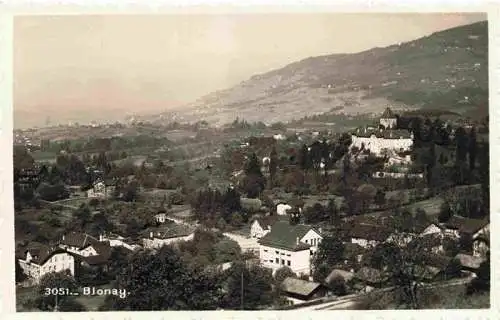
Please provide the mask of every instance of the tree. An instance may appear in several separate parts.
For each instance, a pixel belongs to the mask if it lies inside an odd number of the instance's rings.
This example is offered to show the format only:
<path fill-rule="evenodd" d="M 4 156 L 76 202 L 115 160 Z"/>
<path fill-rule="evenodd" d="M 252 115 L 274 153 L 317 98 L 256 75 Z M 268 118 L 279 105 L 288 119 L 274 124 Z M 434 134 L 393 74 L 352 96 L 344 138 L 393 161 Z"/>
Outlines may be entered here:
<path fill-rule="evenodd" d="M 469 170 L 472 171 L 475 169 L 476 159 L 477 148 L 477 144 L 476 129 L 473 127 L 470 132 L 468 141 L 469 143 L 468 147 L 469 161 Z"/>
<path fill-rule="evenodd" d="M 257 197 L 261 193 L 264 188 L 266 183 L 265 178 L 262 173 L 260 163 L 255 153 L 252 153 L 249 157 L 244 169 L 245 174 L 244 189 L 246 190 L 248 197 L 253 198 Z"/>
<path fill-rule="evenodd" d="M 490 268 L 490 255 L 488 252 L 487 259 L 481 263 L 477 273 L 477 277 L 473 279 L 467 288 L 467 293 L 470 294 L 477 292 L 482 292 L 484 291 L 489 292 L 490 290 L 491 266 Z"/>
<path fill-rule="evenodd" d="M 329 221 L 331 225 L 338 226 L 340 226 L 341 220 L 340 213 L 337 207 L 336 201 L 333 197 L 332 199 L 330 199 L 327 205 L 326 212 L 327 216 L 329 217 Z"/>
<path fill-rule="evenodd" d="M 377 191 L 374 198 L 374 202 L 377 206 L 382 207 L 384 204 L 385 206 L 385 191 L 384 193 L 381 189 L 377 189 Z"/>
<path fill-rule="evenodd" d="M 218 264 L 238 260 L 241 256 L 241 249 L 239 245 L 236 241 L 229 239 L 223 239 L 215 244 L 214 249 L 214 257 L 215 255 L 214 263 Z"/>
<path fill-rule="evenodd" d="M 311 159 L 308 148 L 306 144 L 303 144 L 299 152 L 299 163 L 302 170 L 307 171 L 311 166 Z"/>
<path fill-rule="evenodd" d="M 269 169 L 271 185 L 272 187 L 274 184 L 276 175 L 278 167 L 278 157 L 277 152 L 275 147 L 274 146 L 270 154 L 270 158 Z"/>
<path fill-rule="evenodd" d="M 468 252 L 472 252 L 473 248 L 473 238 L 471 234 L 467 233 L 464 233 L 460 235 L 459 240 L 459 247 L 461 251 Z"/>
<path fill-rule="evenodd" d="M 16 257 L 15 262 L 15 279 L 16 283 L 19 283 L 25 280 L 27 277 L 20 265 L 18 260 Z"/>
<path fill-rule="evenodd" d="M 438 221 L 442 223 L 447 221 L 452 217 L 453 213 L 451 209 L 450 204 L 446 201 L 441 204 L 440 211 L 438 218 Z"/>
<path fill-rule="evenodd" d="M 291 277 L 295 278 L 297 276 L 296 275 L 289 267 L 285 266 L 284 266 L 276 270 L 276 271 L 274 275 L 275 284 L 276 286 L 280 286 L 285 279 L 289 277 Z"/>
<path fill-rule="evenodd" d="M 123 191 L 123 200 L 129 202 L 133 202 L 136 200 L 137 200 L 139 188 L 139 185 L 137 181 L 130 181 L 125 187 Z"/>
<path fill-rule="evenodd" d="M 325 264 L 330 266 L 342 261 L 344 252 L 344 246 L 342 242 L 337 237 L 331 236 L 325 236 L 322 240 L 318 246 L 318 249 L 314 257 L 313 262 L 314 267 L 318 266 L 322 264 Z"/>
<path fill-rule="evenodd" d="M 117 277 L 116 286 L 125 289 L 128 293 L 127 299 L 121 299 L 114 297 L 108 297 L 100 310 L 132 310 L 136 311 L 157 310 L 213 310 L 218 307 L 221 296 L 220 285 L 214 276 L 189 267 L 181 260 L 179 255 L 172 247 L 164 246 L 156 254 L 146 251 L 136 253 L 131 259 L 129 263 Z"/>
<path fill-rule="evenodd" d="M 272 286 L 273 280 L 271 271 L 259 266 L 246 266 L 244 262 L 234 262 L 232 266 L 227 270 L 223 276 L 226 280 L 226 284 L 227 292 L 224 298 L 223 306 L 228 309 L 256 310 L 272 304 L 274 299 L 273 295 Z"/>
<path fill-rule="evenodd" d="M 30 306 L 44 311 L 85 311 L 84 307 L 76 301 L 74 296 L 68 295 L 66 291 L 73 292 L 78 292 L 78 286 L 72 276 L 66 272 L 61 272 L 57 273 L 51 273 L 47 274 L 41 278 L 37 289 L 35 298 L 29 302 Z M 63 288 L 65 292 L 59 292 L 58 288 Z"/>

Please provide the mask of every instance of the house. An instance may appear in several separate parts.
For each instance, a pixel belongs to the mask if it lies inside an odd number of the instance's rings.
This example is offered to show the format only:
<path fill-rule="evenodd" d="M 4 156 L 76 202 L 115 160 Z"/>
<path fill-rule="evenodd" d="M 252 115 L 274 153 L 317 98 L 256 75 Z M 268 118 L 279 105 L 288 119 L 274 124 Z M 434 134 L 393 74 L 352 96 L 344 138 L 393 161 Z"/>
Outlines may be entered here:
<path fill-rule="evenodd" d="M 424 252 L 436 254 L 443 254 L 445 250 L 444 249 L 444 243 L 445 239 L 455 240 L 455 238 L 452 238 L 441 233 L 431 233 L 423 235 L 413 239 L 408 245 L 413 248 L 418 248 Z"/>
<path fill-rule="evenodd" d="M 76 256 L 76 260 L 81 265 L 96 271 L 99 272 L 108 271 L 108 264 L 110 260 L 111 256 L 111 247 L 109 242 L 100 242 L 92 245 L 92 249 L 93 248 L 97 254 L 85 256 Z"/>
<path fill-rule="evenodd" d="M 441 225 L 442 229 L 443 229 L 445 234 L 451 235 L 457 238 L 462 234 L 468 234 L 474 239 L 484 234 L 489 233 L 489 221 L 486 219 L 475 219 L 465 218 L 460 216 L 454 215 L 447 221 Z"/>
<path fill-rule="evenodd" d="M 353 281 L 355 282 L 353 287 L 361 292 L 369 292 L 376 288 L 382 288 L 386 284 L 388 280 L 388 276 L 382 271 L 374 268 L 367 267 L 363 267 L 357 271 L 354 275 Z"/>
<path fill-rule="evenodd" d="M 176 224 L 168 224 L 168 226 L 151 229 L 149 230 L 149 234 L 147 238 L 143 238 L 143 247 L 153 249 L 158 249 L 165 245 L 172 244 L 181 241 L 188 241 L 193 239 L 194 235 L 194 228 L 190 226 L 186 225 Z"/>
<path fill-rule="evenodd" d="M 96 244 L 99 244 L 99 240 L 85 233 L 70 232 L 70 233 L 63 235 L 61 240 L 59 246 L 69 252 L 85 257 L 96 255 L 99 255 L 95 247 Z"/>
<path fill-rule="evenodd" d="M 343 257 L 344 261 L 344 266 L 350 269 L 354 268 L 355 265 L 361 263 L 362 260 L 367 251 L 367 249 L 356 243 L 346 242 L 344 245 Z"/>
<path fill-rule="evenodd" d="M 358 244 L 365 248 L 374 247 L 378 244 L 383 242 L 387 240 L 391 234 L 391 231 L 387 228 L 376 225 L 370 224 L 355 224 L 349 232 L 349 235 L 351 239 L 351 243 Z"/>
<path fill-rule="evenodd" d="M 471 255 L 460 253 L 456 255 L 455 259 L 460 263 L 462 270 L 470 272 L 477 274 L 481 264 L 485 261 L 485 259 L 481 257 L 476 257 Z"/>
<path fill-rule="evenodd" d="M 60 272 L 66 270 L 73 276 L 75 275 L 75 259 L 73 255 L 61 248 L 52 248 L 46 245 L 39 243 L 33 243 L 24 251 L 25 256 L 18 260 L 20 266 L 26 275 L 37 282 L 46 274 L 54 272 Z"/>
<path fill-rule="evenodd" d="M 310 226 L 300 224 L 296 225 L 292 225 L 288 222 L 282 221 L 278 221 L 272 225 L 272 230 L 259 240 L 259 256 L 262 265 L 275 271 L 283 266 L 287 266 L 298 275 L 302 274 L 309 275 L 311 270 L 311 258 L 317 250 L 318 246 L 322 239 L 320 232 Z"/>
<path fill-rule="evenodd" d="M 114 191 L 114 186 L 107 186 L 104 181 L 98 180 L 97 180 L 91 189 L 87 190 L 87 197 L 90 198 L 98 198 L 105 199 L 111 197 Z"/>
<path fill-rule="evenodd" d="M 426 228 L 419 233 L 419 236 L 423 236 L 431 234 L 440 234 L 444 231 L 443 230 L 439 225 L 434 223 L 430 223 Z"/>
<path fill-rule="evenodd" d="M 108 242 L 110 247 L 122 247 L 130 251 L 134 251 L 140 248 L 141 246 L 134 244 L 123 237 L 118 235 L 113 234 L 110 234 L 106 235 L 100 235 L 99 237 L 99 241 L 102 242 Z"/>
<path fill-rule="evenodd" d="M 453 258 L 440 254 L 426 253 L 421 255 L 421 260 L 419 264 L 415 267 L 415 274 L 421 281 L 428 282 L 440 281 L 448 279 L 452 276 L 455 271 L 450 269 Z"/>
<path fill-rule="evenodd" d="M 282 203 L 281 203 L 277 205 L 276 209 L 277 215 L 287 215 L 287 211 L 293 208 L 290 205 Z"/>
<path fill-rule="evenodd" d="M 321 298 L 326 296 L 328 290 L 325 286 L 320 283 L 312 282 L 300 279 L 293 278 L 288 276 L 281 284 L 281 289 L 287 300 L 292 304 L 298 304 Z"/>
<path fill-rule="evenodd" d="M 165 213 L 159 213 L 154 216 L 156 222 L 159 223 L 165 223 L 167 220 L 167 214 Z"/>
<path fill-rule="evenodd" d="M 274 216 L 268 216 L 264 217 L 255 219 L 251 226 L 250 234 L 252 238 L 256 238 L 259 239 L 261 238 L 266 234 L 271 231 L 272 224 L 276 222 L 278 217 Z"/>
<path fill-rule="evenodd" d="M 482 234 L 473 239 L 473 256 L 485 258 L 487 256 L 490 249 L 490 245 L 489 232 L 486 234 Z"/>

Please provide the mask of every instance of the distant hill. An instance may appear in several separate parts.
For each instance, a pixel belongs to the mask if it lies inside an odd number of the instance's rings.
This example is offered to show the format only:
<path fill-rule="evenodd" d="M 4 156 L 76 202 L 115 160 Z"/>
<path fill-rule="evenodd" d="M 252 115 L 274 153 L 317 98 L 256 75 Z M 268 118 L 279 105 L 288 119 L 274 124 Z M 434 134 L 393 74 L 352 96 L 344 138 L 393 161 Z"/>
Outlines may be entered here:
<path fill-rule="evenodd" d="M 163 114 L 163 119 L 174 118 L 181 121 L 205 120 L 211 123 L 221 124 L 233 121 L 237 117 L 252 121 L 262 121 L 266 122 L 287 121 L 309 115 L 331 111 L 348 114 L 367 114 L 380 112 L 389 105 L 396 109 L 418 109 L 422 108 L 447 110 L 467 115 L 484 116 L 488 111 L 488 30 L 486 21 L 438 32 L 420 39 L 383 48 L 377 48 L 354 54 L 337 54 L 308 58 L 264 74 L 256 75 L 234 87 L 213 93 L 203 97 L 174 114 Z"/>

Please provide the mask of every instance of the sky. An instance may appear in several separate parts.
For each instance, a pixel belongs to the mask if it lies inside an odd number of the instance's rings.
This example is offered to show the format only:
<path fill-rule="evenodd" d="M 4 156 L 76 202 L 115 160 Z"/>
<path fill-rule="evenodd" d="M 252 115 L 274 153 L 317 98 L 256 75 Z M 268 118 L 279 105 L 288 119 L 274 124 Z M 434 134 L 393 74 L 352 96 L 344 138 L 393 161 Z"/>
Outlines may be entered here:
<path fill-rule="evenodd" d="M 411 40 L 442 30 L 487 19 L 486 15 L 469 13 L 439 14 L 420 13 L 408 14 L 395 14 L 283 13 L 279 14 L 190 15 L 186 14 L 168 15 L 108 15 L 30 16 L 16 17 L 14 23 L 14 111 L 24 111 L 25 117 L 30 111 L 57 110 L 74 113 L 108 111 L 112 110 L 144 113 L 172 108 L 190 102 L 213 91 L 230 87 L 256 74 L 267 72 L 308 57 L 336 53 L 351 53 Z"/>

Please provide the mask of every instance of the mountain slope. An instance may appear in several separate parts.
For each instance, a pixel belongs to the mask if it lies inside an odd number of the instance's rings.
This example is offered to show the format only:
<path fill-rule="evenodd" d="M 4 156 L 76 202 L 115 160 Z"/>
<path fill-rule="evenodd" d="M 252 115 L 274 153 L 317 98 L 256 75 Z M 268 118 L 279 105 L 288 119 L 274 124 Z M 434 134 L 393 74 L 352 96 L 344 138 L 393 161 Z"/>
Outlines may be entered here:
<path fill-rule="evenodd" d="M 435 33 L 429 36 L 416 40 L 383 48 L 376 48 L 356 54 L 338 54 L 308 58 L 267 73 L 255 76 L 232 88 L 210 94 L 187 106 L 176 114 L 176 119 L 188 121 L 205 120 L 212 123 L 220 124 L 232 121 L 237 117 L 252 121 L 274 122 L 291 120 L 315 113 L 321 113 L 329 111 L 346 114 L 379 112 L 389 105 L 396 109 L 405 108 L 427 108 L 453 110 L 461 113 L 480 110 L 487 113 L 488 87 L 488 37 L 487 22 L 481 22 Z M 164 114 L 165 118 L 172 114 Z"/>

